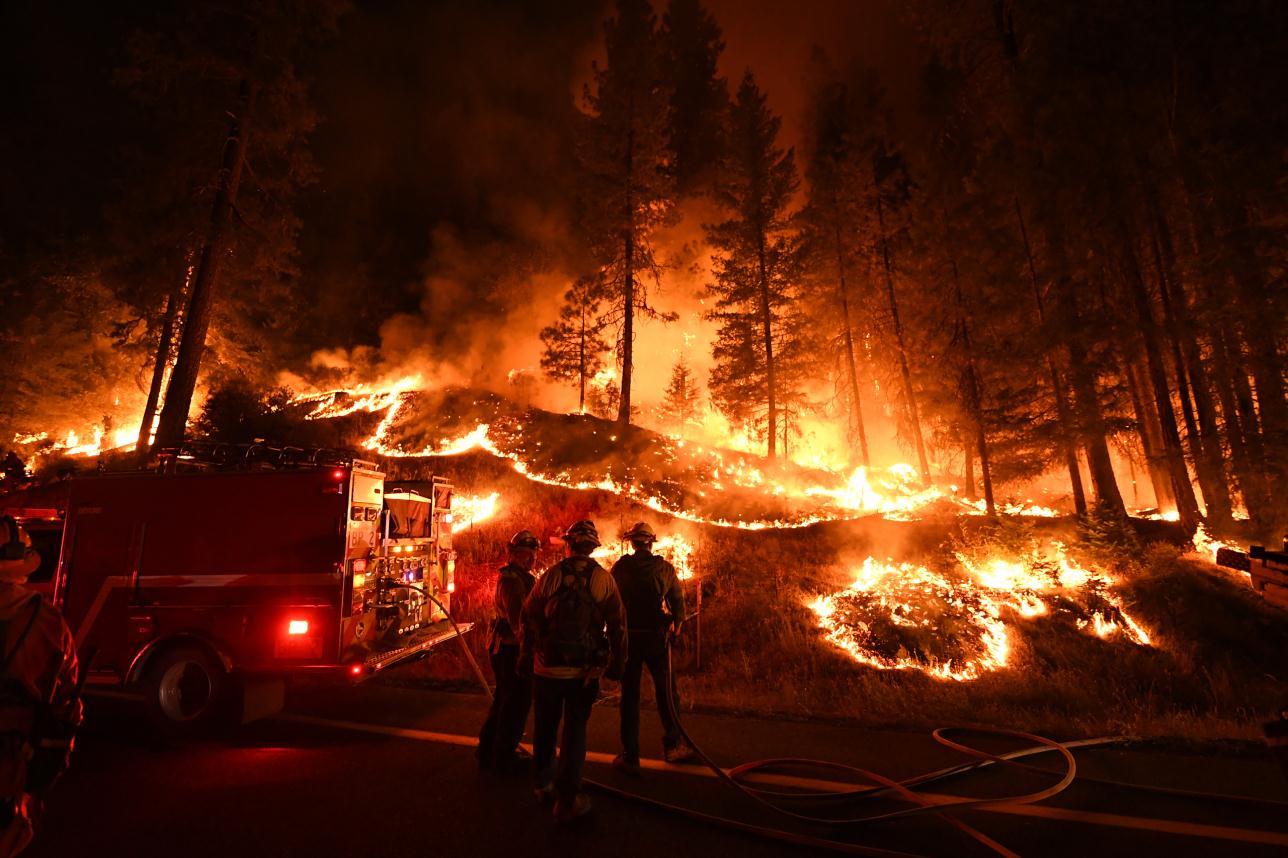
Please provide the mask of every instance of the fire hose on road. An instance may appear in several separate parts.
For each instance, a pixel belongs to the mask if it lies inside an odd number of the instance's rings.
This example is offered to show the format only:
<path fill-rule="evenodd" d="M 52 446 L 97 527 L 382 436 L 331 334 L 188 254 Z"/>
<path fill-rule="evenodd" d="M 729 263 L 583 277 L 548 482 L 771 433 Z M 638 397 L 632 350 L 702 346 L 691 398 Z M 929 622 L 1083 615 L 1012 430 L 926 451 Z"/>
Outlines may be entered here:
<path fill-rule="evenodd" d="M 971 728 L 970 733 L 1024 739 L 1034 746 L 998 756 L 947 738 L 950 732 L 967 732 L 943 727 L 933 732 L 934 741 L 974 758 L 973 762 L 903 780 L 893 780 L 873 771 L 832 761 L 795 758 L 776 758 L 753 761 L 726 770 L 708 756 L 686 731 L 668 685 L 666 704 L 673 713 L 683 739 L 693 748 L 698 758 L 723 782 L 764 808 L 801 823 L 841 827 L 933 814 L 1001 855 L 1015 857 L 1016 853 L 946 812 L 953 809 L 976 808 L 989 805 L 1031 803 L 1050 798 L 1064 790 L 1076 777 L 1076 762 L 1067 745 L 1022 731 Z M 946 805 L 917 793 L 913 788 L 994 764 L 1020 765 L 1012 761 L 1024 756 L 1055 751 L 1065 760 L 1066 770 L 1054 785 L 1032 793 L 988 799 L 967 799 Z M 779 841 L 851 854 L 893 856 L 910 854 L 743 822 L 642 796 L 588 778 L 583 782 L 599 791 L 708 823 Z M 806 793 L 769 790 L 744 782 L 751 774 L 786 770 L 837 773 L 865 778 L 872 785 L 843 790 Z M 817 802 L 829 804 L 877 798 L 899 798 L 916 806 L 867 816 L 844 818 L 814 815 L 790 809 L 787 804 Z M 461 647 L 488 698 L 493 694 L 477 661 L 466 645 Z M 425 589 L 408 584 L 442 609 L 463 643 L 456 622 L 444 605 Z M 1080 746 L 1121 741 L 1115 738 L 1071 743 Z"/>
<path fill-rule="evenodd" d="M 868 769 L 832 761 L 789 757 L 754 760 L 726 769 L 711 758 L 692 738 L 685 727 L 668 685 L 666 700 L 684 741 L 693 748 L 698 759 L 723 783 L 758 806 L 802 825 L 849 831 L 868 824 L 933 815 L 1002 856 L 1017 856 L 1012 850 L 951 814 L 955 811 L 1031 804 L 1055 797 L 1073 783 L 1078 768 L 1071 750 L 1120 744 L 1131 740 L 1122 736 L 1059 742 L 1032 733 L 1002 728 L 958 727 L 937 728 L 931 735 L 937 743 L 970 757 L 971 761 L 897 781 Z M 585 784 L 596 791 L 711 825 L 778 842 L 845 854 L 875 856 L 916 856 L 912 853 L 862 844 L 789 829 L 751 823 L 646 796 L 591 779 L 584 779 Z M 1058 779 L 1051 785 L 1038 791 L 999 797 L 975 799 L 918 793 L 918 788 L 996 765 L 1003 765 Z M 1283 804 L 1212 793 L 1203 793 L 1086 777 L 1089 782 L 1184 798 L 1241 803 Z M 810 772 L 863 780 L 850 786 L 823 779 L 797 778 L 792 784 L 797 790 L 773 789 L 749 782 L 754 775 Z M 901 801 L 913 806 L 858 816 L 823 815 L 814 808 L 840 809 L 879 799 Z M 1030 746 L 998 755 L 966 744 L 952 737 L 963 735 L 1025 740 Z M 1025 764 L 1020 759 L 1049 753 L 1058 753 L 1065 765 L 1062 772 Z M 479 664 L 464 644 L 463 650 L 485 694 L 491 699 L 492 691 Z M 455 621 L 433 594 L 425 593 L 446 615 L 456 629 Z M 821 781 L 838 788 L 817 788 Z"/>
<path fill-rule="evenodd" d="M 688 734 L 668 685 L 666 705 L 671 709 L 682 738 L 693 748 L 699 760 L 723 782 L 758 805 L 798 823 L 844 829 L 870 823 L 933 814 L 1002 856 L 1016 856 L 1011 850 L 947 812 L 953 809 L 977 808 L 988 805 L 1033 803 L 1055 796 L 1073 782 L 1077 765 L 1068 745 L 1025 732 L 1000 729 L 936 729 L 932 735 L 936 742 L 975 758 L 972 762 L 898 781 L 869 770 L 833 761 L 798 758 L 772 758 L 752 761 L 724 770 Z M 1020 757 L 1057 751 L 1066 763 L 1065 771 L 1055 784 L 1037 792 L 987 799 L 967 799 L 946 804 L 916 792 L 914 788 L 994 764 L 1011 764 Z M 782 829 L 742 822 L 630 793 L 598 782 L 588 781 L 594 788 L 634 801 L 641 802 L 703 821 L 792 844 L 857 855 L 907 855 L 912 854 Z M 774 790 L 750 784 L 745 780 L 754 774 L 786 771 L 827 773 L 861 777 L 869 783 L 848 789 L 805 792 Z M 903 800 L 914 807 L 862 816 L 847 817 L 816 815 L 789 806 L 831 806 L 877 798 Z M 1024 739 L 1033 747 L 997 756 L 950 739 L 947 734 L 956 732 Z M 1116 738 L 1073 743 L 1082 746 L 1115 742 Z"/>

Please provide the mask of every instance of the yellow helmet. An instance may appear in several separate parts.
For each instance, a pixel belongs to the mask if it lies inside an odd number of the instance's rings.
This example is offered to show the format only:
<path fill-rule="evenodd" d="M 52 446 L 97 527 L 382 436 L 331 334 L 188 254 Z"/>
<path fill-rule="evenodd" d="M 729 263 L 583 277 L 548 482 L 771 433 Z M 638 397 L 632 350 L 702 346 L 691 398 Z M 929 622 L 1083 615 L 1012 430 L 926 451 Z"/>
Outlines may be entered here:
<path fill-rule="evenodd" d="M 622 535 L 626 539 L 633 542 L 643 541 L 656 542 L 657 536 L 652 527 L 646 522 L 641 521 L 636 523 L 627 531 Z"/>
<path fill-rule="evenodd" d="M 522 530 L 515 533 L 511 538 L 508 544 L 511 549 L 518 548 L 523 548 L 535 550 L 540 548 L 540 541 L 530 530 Z"/>
<path fill-rule="evenodd" d="M 570 544 L 589 543 L 596 547 L 601 544 L 595 524 L 589 520 L 580 520 L 569 527 L 563 537 L 564 541 Z"/>

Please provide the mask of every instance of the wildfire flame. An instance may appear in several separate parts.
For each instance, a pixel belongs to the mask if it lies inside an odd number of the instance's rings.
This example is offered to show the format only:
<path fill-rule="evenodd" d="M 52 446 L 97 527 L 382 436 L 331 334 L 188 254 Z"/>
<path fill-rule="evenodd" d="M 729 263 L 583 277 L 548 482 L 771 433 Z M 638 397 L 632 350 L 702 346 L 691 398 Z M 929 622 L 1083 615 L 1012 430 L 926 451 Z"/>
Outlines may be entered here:
<path fill-rule="evenodd" d="M 137 442 L 140 426 L 136 423 L 133 428 L 114 430 L 109 437 L 102 427 L 97 425 L 92 428 L 92 439 L 87 441 L 82 440 L 80 434 L 73 430 L 68 430 L 61 440 L 50 440 L 48 433 L 16 434 L 13 440 L 14 445 L 25 447 L 35 447 L 30 456 L 32 462 L 56 453 L 72 457 L 94 457 L 110 451 L 130 447 Z"/>
<path fill-rule="evenodd" d="M 1114 589 L 1115 579 L 1101 569 L 1084 567 L 1070 558 L 1061 543 L 1053 542 L 1044 550 L 1035 550 L 1018 559 L 998 556 L 976 559 L 959 552 L 954 569 L 943 573 L 925 566 L 866 558 L 852 584 L 840 592 L 819 596 L 808 604 L 827 640 L 857 662 L 883 670 L 915 669 L 941 679 L 968 681 L 1007 666 L 1012 649 L 1013 618 L 1022 621 L 1058 613 L 1070 617 L 1075 627 L 1106 639 L 1120 636 L 1137 645 L 1151 645 L 1151 635 L 1127 613 Z"/>
<path fill-rule="evenodd" d="M 682 582 L 694 578 L 693 564 L 694 544 L 680 534 L 666 534 L 659 537 L 653 545 L 653 553 L 666 559 L 675 567 L 678 577 Z M 607 567 L 631 550 L 628 541 L 622 540 L 614 545 L 602 545 L 590 555 Z"/>
<path fill-rule="evenodd" d="M 499 507 L 499 493 L 493 492 L 489 494 L 477 496 L 454 494 L 452 499 L 451 524 L 453 533 L 459 533 L 470 528 L 474 525 L 492 518 L 497 514 Z"/>
<path fill-rule="evenodd" d="M 1204 525 L 1200 522 L 1192 538 L 1192 544 L 1195 552 L 1203 556 L 1215 565 L 1218 551 L 1223 548 L 1236 550 L 1240 550 L 1237 546 L 1229 544 L 1214 538 L 1208 533 Z"/>
<path fill-rule="evenodd" d="M 323 419 L 343 416 L 360 411 L 385 413 L 371 434 L 362 443 L 363 448 L 386 457 L 409 458 L 453 456 L 479 450 L 508 461 L 517 473 L 534 482 L 577 490 L 601 490 L 627 498 L 653 510 L 688 521 L 749 530 L 796 528 L 823 522 L 875 515 L 898 520 L 915 519 L 920 511 L 937 502 L 947 502 L 960 512 L 979 516 L 985 513 L 983 501 L 973 502 L 957 497 L 949 488 L 919 486 L 916 470 L 904 463 L 884 470 L 858 468 L 847 476 L 831 473 L 829 484 L 799 485 L 769 478 L 760 468 L 726 456 L 720 451 L 680 441 L 677 446 L 707 457 L 708 489 L 718 492 L 729 486 L 750 490 L 786 502 L 798 500 L 817 508 L 822 500 L 824 511 L 791 519 L 732 519 L 700 515 L 693 510 L 644 491 L 633 482 L 615 479 L 609 474 L 598 480 L 575 479 L 564 473 L 545 473 L 536 469 L 512 449 L 502 446 L 490 424 L 480 423 L 458 437 L 444 437 L 415 449 L 406 449 L 389 437 L 397 416 L 423 382 L 420 376 L 411 375 L 386 383 L 296 396 L 295 402 L 312 406 L 305 419 Z M 1057 511 L 1030 503 L 1012 503 L 998 507 L 1006 515 L 1057 517 Z"/>
<path fill-rule="evenodd" d="M 1221 541 L 1211 536 L 1201 522 L 1197 527 L 1192 539 L 1193 551 L 1222 571 L 1239 578 L 1245 582 L 1251 583 L 1251 576 L 1249 572 L 1221 566 L 1217 563 L 1217 554 L 1222 548 L 1237 551 L 1243 551 L 1239 546 Z"/>

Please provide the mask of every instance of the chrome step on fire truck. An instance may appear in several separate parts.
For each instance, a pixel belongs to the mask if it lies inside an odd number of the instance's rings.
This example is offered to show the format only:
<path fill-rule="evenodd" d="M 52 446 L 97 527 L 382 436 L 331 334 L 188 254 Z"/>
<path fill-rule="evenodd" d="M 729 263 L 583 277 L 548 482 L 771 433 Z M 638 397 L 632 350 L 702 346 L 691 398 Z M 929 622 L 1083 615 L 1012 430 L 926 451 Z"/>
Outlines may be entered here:
<path fill-rule="evenodd" d="M 358 460 L 254 461 L 235 469 L 215 469 L 182 452 L 165 460 L 160 471 L 97 475 L 0 498 L 0 511 L 11 514 L 32 531 L 38 546 L 58 553 L 46 590 L 64 612 L 82 653 L 93 650 L 95 677 L 142 688 L 151 716 L 170 733 L 196 732 L 238 711 L 243 721 L 269 714 L 282 706 L 285 676 L 338 674 L 359 682 L 386 668 L 421 656 L 458 633 L 446 614 L 454 586 L 455 556 L 451 542 L 452 484 L 436 477 L 420 492 L 390 488 L 376 465 Z"/>

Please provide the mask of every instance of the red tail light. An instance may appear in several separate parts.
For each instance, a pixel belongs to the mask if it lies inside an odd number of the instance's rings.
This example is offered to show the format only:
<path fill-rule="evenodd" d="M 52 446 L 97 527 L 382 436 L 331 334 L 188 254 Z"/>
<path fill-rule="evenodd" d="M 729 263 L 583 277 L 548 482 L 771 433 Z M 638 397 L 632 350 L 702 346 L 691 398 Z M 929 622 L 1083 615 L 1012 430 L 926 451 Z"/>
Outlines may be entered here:
<path fill-rule="evenodd" d="M 288 626 L 288 635 L 306 635 L 309 630 L 309 624 L 307 620 L 299 619 L 294 619 L 289 621 Z"/>

